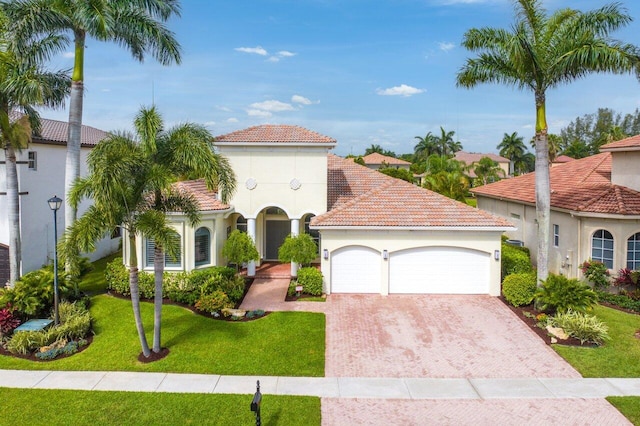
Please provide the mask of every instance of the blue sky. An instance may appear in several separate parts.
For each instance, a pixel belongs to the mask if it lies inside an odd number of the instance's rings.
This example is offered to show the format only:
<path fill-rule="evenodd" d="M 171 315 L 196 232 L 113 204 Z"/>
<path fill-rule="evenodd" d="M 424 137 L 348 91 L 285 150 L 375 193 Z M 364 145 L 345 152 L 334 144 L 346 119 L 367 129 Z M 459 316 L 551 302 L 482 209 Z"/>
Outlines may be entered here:
<path fill-rule="evenodd" d="M 117 46 L 90 40 L 86 43 L 84 123 L 104 130 L 128 130 L 139 107 L 154 102 L 169 125 L 189 121 L 205 124 L 215 136 L 263 123 L 299 125 L 337 139 L 336 154 L 360 154 L 373 143 L 400 154 L 412 151 L 417 139 L 428 132 L 439 133 L 439 127 L 454 131 L 467 152 L 494 152 L 504 133 L 517 132 L 528 140 L 532 137 L 535 116 L 533 94 L 495 85 L 483 85 L 471 90 L 455 87 L 455 75 L 470 53 L 460 46 L 465 30 L 475 27 L 509 27 L 514 18 L 510 0 L 226 0 L 214 1 L 182 0 L 182 17 L 168 23 L 183 47 L 183 63 L 179 66 L 162 67 L 149 57 L 142 65 L 131 59 L 129 53 Z M 547 107 L 550 132 L 557 132 L 574 118 L 606 106 L 624 114 L 640 108 L 640 85 L 634 76 L 597 76 L 590 76 L 571 85 L 547 92 Z M 628 0 L 622 2 L 634 19 L 630 25 L 613 36 L 640 46 L 640 2 Z M 565 6 L 588 11 L 605 5 L 605 0 L 545 0 L 544 5 L 550 12 Z M 71 47 L 68 53 L 52 60 L 52 67 L 65 68 L 72 67 Z M 43 111 L 43 117 L 67 121 L 67 110 Z"/>

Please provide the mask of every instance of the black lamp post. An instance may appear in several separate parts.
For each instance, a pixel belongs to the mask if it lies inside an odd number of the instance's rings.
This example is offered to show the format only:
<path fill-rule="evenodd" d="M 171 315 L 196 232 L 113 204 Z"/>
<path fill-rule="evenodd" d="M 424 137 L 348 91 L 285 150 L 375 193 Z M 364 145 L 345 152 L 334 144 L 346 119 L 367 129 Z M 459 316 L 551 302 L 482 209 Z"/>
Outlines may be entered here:
<path fill-rule="evenodd" d="M 55 194 L 54 197 L 50 198 L 48 202 L 50 208 L 53 212 L 54 220 L 54 319 L 56 327 L 59 323 L 59 319 L 58 306 L 59 302 L 58 283 L 58 267 L 57 244 L 57 212 L 60 208 L 63 200 L 58 197 Z"/>

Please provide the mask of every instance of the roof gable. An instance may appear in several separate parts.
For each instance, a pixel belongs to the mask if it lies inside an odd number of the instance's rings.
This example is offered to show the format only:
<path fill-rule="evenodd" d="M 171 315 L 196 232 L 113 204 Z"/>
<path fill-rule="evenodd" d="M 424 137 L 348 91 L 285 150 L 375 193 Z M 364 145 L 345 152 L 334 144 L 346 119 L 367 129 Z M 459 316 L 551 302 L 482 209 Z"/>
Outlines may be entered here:
<path fill-rule="evenodd" d="M 640 135 L 636 135 L 624 139 L 606 144 L 600 147 L 600 152 L 613 151 L 622 151 L 633 150 L 635 151 L 640 150 Z"/>
<path fill-rule="evenodd" d="M 395 158 L 395 157 L 386 156 L 379 153 L 375 152 L 362 157 L 365 164 L 370 165 L 379 165 L 385 163 L 389 165 L 406 165 L 410 166 L 411 164 L 410 162 Z"/>
<path fill-rule="evenodd" d="M 253 144 L 257 143 L 292 144 L 335 144 L 337 140 L 299 126 L 291 125 L 275 125 L 267 124 L 265 125 L 260 125 L 218 136 L 214 138 L 215 143 Z"/>

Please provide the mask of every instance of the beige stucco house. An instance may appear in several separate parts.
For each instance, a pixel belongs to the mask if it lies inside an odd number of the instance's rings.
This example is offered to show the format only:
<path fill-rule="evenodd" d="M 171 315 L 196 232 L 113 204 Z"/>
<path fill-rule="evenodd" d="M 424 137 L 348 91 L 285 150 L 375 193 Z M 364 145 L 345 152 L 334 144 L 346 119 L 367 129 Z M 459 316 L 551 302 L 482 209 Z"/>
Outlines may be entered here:
<path fill-rule="evenodd" d="M 504 157 L 491 153 L 471 153 L 463 151 L 457 151 L 454 156 L 455 160 L 461 161 L 466 165 L 471 167 L 469 174 L 470 178 L 475 178 L 476 176 L 473 170 L 473 166 L 479 162 L 482 158 L 486 157 L 496 162 L 503 172 L 505 178 L 511 174 L 510 167 L 510 160 Z"/>
<path fill-rule="evenodd" d="M 601 153 L 593 156 L 556 165 L 550 169 L 551 197 L 549 271 L 573 277 L 580 277 L 579 265 L 585 260 L 592 259 L 604 262 L 613 273 L 621 268 L 640 269 L 640 178 L 638 166 L 640 162 L 640 135 L 602 146 Z M 501 216 L 516 225 L 516 229 L 506 233 L 510 238 L 523 241 L 530 250 L 534 262 L 537 255 L 537 226 L 535 220 L 535 172 L 473 189 L 478 201 L 478 208 Z"/>
<path fill-rule="evenodd" d="M 387 168 L 389 167 L 399 169 L 403 169 L 410 170 L 411 163 L 407 161 L 393 157 L 388 156 L 375 152 L 362 157 L 364 164 L 369 168 L 374 170 L 378 170 L 382 168 Z"/>
<path fill-rule="evenodd" d="M 400 180 L 393 178 L 329 153 L 336 143 L 334 139 L 297 126 L 262 125 L 216 137 L 214 144 L 217 150 L 228 159 L 236 174 L 238 187 L 228 206 L 220 202 L 215 192 L 207 191 L 202 181 L 180 182 L 179 187 L 194 194 L 200 203 L 203 219 L 195 228 L 191 227 L 180 212 L 170 214 L 182 247 L 180 259 L 166 259 L 166 270 L 190 270 L 225 263 L 220 251 L 229 233 L 235 229 L 247 232 L 256 243 L 262 262 L 277 260 L 279 247 L 288 234 L 310 233 L 319 244 L 319 261 L 326 293 L 439 293 L 500 294 L 500 235 L 513 227 L 508 221 Z M 138 254 L 141 269 L 153 269 L 153 254 L 144 238 L 139 238 Z M 254 274 L 256 265 L 248 264 L 248 275 Z M 297 270 L 292 264 L 292 275 Z"/>

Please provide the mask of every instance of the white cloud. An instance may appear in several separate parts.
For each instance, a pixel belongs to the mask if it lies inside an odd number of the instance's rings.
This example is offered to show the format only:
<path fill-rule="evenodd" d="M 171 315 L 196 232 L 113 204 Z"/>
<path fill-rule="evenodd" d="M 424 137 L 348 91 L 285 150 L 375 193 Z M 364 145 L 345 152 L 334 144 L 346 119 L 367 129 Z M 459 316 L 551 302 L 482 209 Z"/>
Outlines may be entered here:
<path fill-rule="evenodd" d="M 65 58 L 74 58 L 75 54 L 74 52 L 64 52 L 62 56 Z"/>
<path fill-rule="evenodd" d="M 268 111 L 261 110 L 255 109 L 248 109 L 247 112 L 248 115 L 254 117 L 271 117 L 272 113 Z"/>
<path fill-rule="evenodd" d="M 388 96 L 401 96 L 408 97 L 417 94 L 423 93 L 425 90 L 417 88 L 403 84 L 402 85 L 384 89 L 377 89 L 376 93 L 379 95 Z"/>
<path fill-rule="evenodd" d="M 304 105 L 310 105 L 315 103 L 319 103 L 319 101 L 314 102 L 307 98 L 300 95 L 293 95 L 291 99 L 291 102 Z"/>
<path fill-rule="evenodd" d="M 237 118 L 233 117 L 226 119 L 227 123 L 236 123 L 240 121 Z"/>
<path fill-rule="evenodd" d="M 260 46 L 255 46 L 257 47 L 243 47 L 235 48 L 234 50 L 245 53 L 256 54 L 263 56 L 269 55 L 268 54 L 268 53 L 265 49 Z"/>
<path fill-rule="evenodd" d="M 294 107 L 290 104 L 275 100 L 269 100 L 267 101 L 259 102 L 251 104 L 250 107 L 254 109 L 271 112 L 275 112 L 288 111 L 294 110 Z"/>
<path fill-rule="evenodd" d="M 208 121 L 204 123 L 204 126 L 207 127 L 212 127 L 216 125 L 216 122 L 214 121 Z"/>
<path fill-rule="evenodd" d="M 215 106 L 216 109 L 222 111 L 227 112 L 231 112 L 231 109 L 227 107 L 223 106 Z"/>
<path fill-rule="evenodd" d="M 455 44 L 451 42 L 442 42 L 438 43 L 440 50 L 447 52 L 451 50 L 455 47 Z"/>
<path fill-rule="evenodd" d="M 296 55 L 297 54 L 289 51 L 280 51 L 276 53 L 278 54 L 277 55 L 281 57 L 291 57 Z"/>
<path fill-rule="evenodd" d="M 275 56 L 271 56 L 268 60 L 270 62 L 274 62 L 272 63 L 278 62 L 280 61 L 280 57 Z"/>

